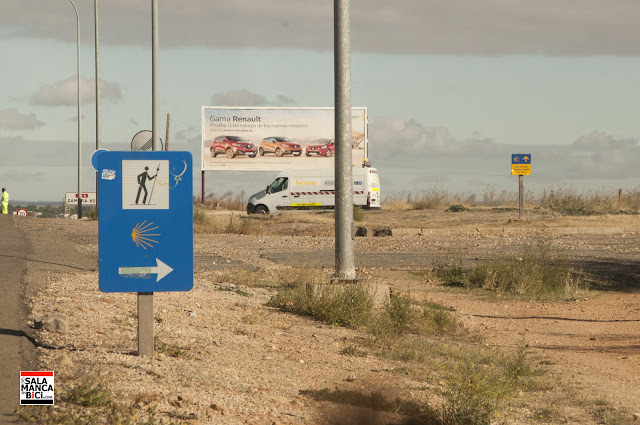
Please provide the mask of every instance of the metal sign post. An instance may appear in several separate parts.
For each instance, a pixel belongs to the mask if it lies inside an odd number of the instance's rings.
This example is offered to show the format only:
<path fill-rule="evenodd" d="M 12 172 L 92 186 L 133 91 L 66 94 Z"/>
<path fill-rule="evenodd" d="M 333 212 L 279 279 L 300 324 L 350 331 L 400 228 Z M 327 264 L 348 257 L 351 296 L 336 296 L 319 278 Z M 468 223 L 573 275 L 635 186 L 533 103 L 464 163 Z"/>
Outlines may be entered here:
<path fill-rule="evenodd" d="M 140 357 L 148 356 L 153 357 L 154 348 L 153 335 L 153 292 L 139 292 L 137 297 L 138 311 L 138 353 Z M 157 0 L 152 0 L 152 139 L 153 151 L 157 151 L 162 150 L 159 139 L 159 129 L 157 104 L 158 72 L 158 46 L 159 42 L 158 31 L 158 5 Z"/>
<path fill-rule="evenodd" d="M 522 220 L 524 215 L 524 175 L 531 175 L 531 154 L 512 154 L 512 175 L 519 175 L 519 219 Z"/>

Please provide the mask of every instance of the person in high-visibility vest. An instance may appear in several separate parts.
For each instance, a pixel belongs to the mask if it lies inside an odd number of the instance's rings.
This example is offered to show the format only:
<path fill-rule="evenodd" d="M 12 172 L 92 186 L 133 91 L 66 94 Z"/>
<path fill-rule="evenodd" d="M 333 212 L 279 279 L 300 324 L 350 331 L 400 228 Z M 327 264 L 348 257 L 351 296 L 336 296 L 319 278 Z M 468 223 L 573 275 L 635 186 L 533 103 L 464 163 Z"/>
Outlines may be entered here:
<path fill-rule="evenodd" d="M 2 188 L 1 205 L 2 203 L 2 214 L 8 214 L 9 195 L 5 188 Z"/>

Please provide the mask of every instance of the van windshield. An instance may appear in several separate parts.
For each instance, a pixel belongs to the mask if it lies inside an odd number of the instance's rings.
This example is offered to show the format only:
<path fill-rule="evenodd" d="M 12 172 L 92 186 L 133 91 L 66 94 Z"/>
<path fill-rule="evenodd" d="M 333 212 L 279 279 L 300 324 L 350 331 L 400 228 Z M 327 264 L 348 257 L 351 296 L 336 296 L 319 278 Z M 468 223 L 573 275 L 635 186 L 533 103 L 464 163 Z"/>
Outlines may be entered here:
<path fill-rule="evenodd" d="M 276 193 L 284 190 L 287 189 L 288 185 L 288 178 L 286 177 L 278 177 L 270 184 L 269 189 L 269 193 Z"/>

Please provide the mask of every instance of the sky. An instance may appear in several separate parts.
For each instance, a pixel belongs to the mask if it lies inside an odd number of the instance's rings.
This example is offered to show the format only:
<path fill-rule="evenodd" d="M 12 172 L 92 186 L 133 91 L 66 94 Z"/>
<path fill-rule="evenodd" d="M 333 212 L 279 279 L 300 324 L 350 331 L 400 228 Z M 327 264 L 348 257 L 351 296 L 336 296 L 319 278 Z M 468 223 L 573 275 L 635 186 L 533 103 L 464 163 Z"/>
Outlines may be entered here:
<path fill-rule="evenodd" d="M 571 187 L 579 191 L 638 188 L 640 180 L 640 119 L 640 27 L 636 22 L 640 9 L 638 0 L 351 0 L 351 105 L 369 108 L 369 158 L 380 174 L 382 194 L 415 193 L 435 187 L 455 193 L 480 193 L 489 189 L 518 191 L 518 177 L 510 175 L 511 153 L 532 154 L 532 175 L 524 177 L 526 190 Z M 194 0 L 187 2 L 158 0 L 159 32 L 159 107 L 163 140 L 167 117 L 170 113 L 170 150 L 190 150 L 194 156 L 194 195 L 201 194 L 201 106 L 250 106 L 325 107 L 334 105 L 333 2 L 326 0 Z M 77 192 L 77 132 L 76 15 L 69 0 L 4 0 L 0 17 L 0 49 L 4 58 L 0 73 L 0 185 L 7 188 L 13 200 L 61 201 L 66 192 Z M 99 0 L 101 148 L 127 151 L 136 132 L 152 129 L 151 0 Z M 82 109 L 82 191 L 95 191 L 95 174 L 89 159 L 96 148 L 94 0 L 74 0 L 79 12 L 81 40 L 80 65 Z M 205 193 L 244 190 L 247 195 L 262 189 L 277 173 L 208 171 L 205 176 Z"/>

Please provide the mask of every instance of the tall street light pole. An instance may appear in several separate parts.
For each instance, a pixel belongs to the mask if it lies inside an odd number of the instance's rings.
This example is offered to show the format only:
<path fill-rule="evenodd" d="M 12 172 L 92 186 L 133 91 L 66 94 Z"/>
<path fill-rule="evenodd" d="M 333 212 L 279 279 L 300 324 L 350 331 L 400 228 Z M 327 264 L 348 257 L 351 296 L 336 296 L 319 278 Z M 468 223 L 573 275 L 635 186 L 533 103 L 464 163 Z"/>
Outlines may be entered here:
<path fill-rule="evenodd" d="M 77 111 L 78 115 L 77 126 L 78 150 L 78 180 L 77 184 L 78 188 L 78 204 L 77 211 L 78 219 L 82 219 L 82 202 L 81 179 L 81 103 L 80 80 L 80 31 L 79 16 L 77 8 L 73 0 L 69 0 L 73 7 L 76 15 L 77 27 Z"/>
<path fill-rule="evenodd" d="M 138 355 L 141 357 L 147 357 L 152 358 L 154 353 L 154 337 L 153 328 L 154 324 L 153 307 L 153 292 L 138 292 L 137 298 L 138 304 Z M 159 134 L 159 111 L 157 106 L 158 100 L 158 58 L 159 46 L 158 23 L 158 0 L 151 0 L 152 20 L 152 147 L 153 152 L 161 150 Z"/>
<path fill-rule="evenodd" d="M 334 0 L 334 57 L 335 113 L 335 182 L 336 191 L 335 202 L 335 242 L 336 246 L 335 259 L 336 269 L 334 278 L 340 281 L 356 281 L 353 235 L 354 237 L 352 158 L 351 97 L 351 54 L 350 31 L 350 0 Z"/>
<path fill-rule="evenodd" d="M 98 0 L 94 0 L 95 30 L 95 81 L 96 121 L 96 151 L 100 149 L 101 144 L 100 99 L 99 52 L 99 30 L 98 19 L 99 13 Z M 95 208 L 96 216 L 97 218 L 99 197 L 98 190 L 98 173 L 96 170 L 96 204 Z"/>

